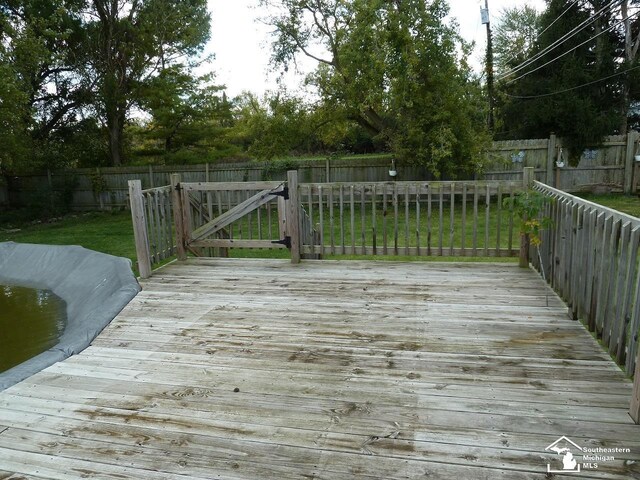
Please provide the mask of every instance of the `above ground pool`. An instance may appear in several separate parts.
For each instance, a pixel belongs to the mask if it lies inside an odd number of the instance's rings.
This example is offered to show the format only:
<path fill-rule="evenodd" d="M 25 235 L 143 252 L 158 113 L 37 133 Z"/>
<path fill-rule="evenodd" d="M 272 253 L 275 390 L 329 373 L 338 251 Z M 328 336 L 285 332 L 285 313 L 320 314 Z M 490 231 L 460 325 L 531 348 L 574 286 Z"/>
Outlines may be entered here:
<path fill-rule="evenodd" d="M 6 317 L 0 320 L 0 379 L 0 391 L 19 382 L 45 368 L 85 349 L 102 330 L 141 289 L 131 269 L 130 260 L 97 252 L 76 246 L 59 246 L 6 243 L 0 243 L 0 289 L 4 297 L 5 307 L 0 302 L 0 314 Z M 26 318 L 34 313 L 38 303 L 51 313 L 55 310 L 58 315 L 57 319 L 37 320 Z M 32 306 L 20 312 L 13 309 L 18 302 L 14 296 L 19 291 L 33 302 Z M 4 370 L 1 362 L 5 362 L 9 369 Z M 5 355 L 5 347 L 13 353 Z"/>
<path fill-rule="evenodd" d="M 66 325 L 66 303 L 52 291 L 11 285 L 0 285 L 0 373 L 5 371 L 55 346 L 64 332 Z"/>

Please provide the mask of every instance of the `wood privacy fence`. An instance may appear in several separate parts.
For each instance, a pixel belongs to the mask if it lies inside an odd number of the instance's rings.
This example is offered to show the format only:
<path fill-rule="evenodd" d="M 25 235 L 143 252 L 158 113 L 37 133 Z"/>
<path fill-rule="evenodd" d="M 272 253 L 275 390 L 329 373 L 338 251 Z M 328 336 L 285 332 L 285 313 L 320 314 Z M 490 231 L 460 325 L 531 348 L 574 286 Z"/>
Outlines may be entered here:
<path fill-rule="evenodd" d="M 640 329 L 640 271 L 638 267 L 638 251 L 640 244 L 640 219 L 579 198 L 539 182 L 534 182 L 533 189 L 541 193 L 549 199 L 544 215 L 552 220 L 552 227 L 543 232 L 540 249 L 530 249 L 530 261 L 569 306 L 569 314 L 574 319 L 580 319 L 590 331 L 594 333 L 618 364 L 630 375 L 635 374 L 634 394 L 630 413 L 636 422 L 640 423 L 640 364 L 637 360 Z"/>
<path fill-rule="evenodd" d="M 140 179 L 144 190 L 170 184 L 169 174 L 179 172 L 184 182 L 250 182 L 286 179 L 286 168 L 278 168 L 278 163 L 243 162 L 237 163 L 172 166 L 118 167 L 47 172 L 9 178 L 5 196 L 0 184 L 0 205 L 11 199 L 14 204 L 27 204 L 34 195 L 46 191 L 60 191 L 73 185 L 73 207 L 79 210 L 127 207 L 128 180 Z M 638 175 L 634 158 L 638 150 L 638 134 L 632 131 L 628 136 L 609 136 L 601 147 L 584 151 L 576 168 L 568 166 L 566 151 L 554 135 L 547 139 L 519 140 L 494 142 L 489 155 L 489 165 L 477 179 L 517 181 L 521 179 L 523 167 L 534 167 L 537 180 L 566 191 L 592 190 L 595 186 L 628 192 L 635 191 Z M 375 158 L 327 159 L 293 161 L 301 183 L 339 183 L 354 182 L 369 183 L 389 181 L 390 155 Z M 397 164 L 398 181 L 428 181 L 432 179 L 425 168 L 407 164 Z M 564 166 L 559 167 L 558 160 L 564 160 Z"/>
<path fill-rule="evenodd" d="M 521 178 L 522 169 L 528 167 L 534 168 L 536 179 L 550 186 L 569 192 L 592 190 L 599 187 L 608 190 L 615 190 L 631 193 L 636 191 L 640 174 L 635 157 L 639 152 L 639 132 L 632 131 L 627 135 L 607 137 L 601 146 L 588 149 L 581 153 L 577 167 L 568 166 L 570 153 L 555 135 L 551 135 L 549 139 L 518 140 L 494 142 L 490 155 L 490 165 L 484 176 L 487 179 L 516 179 Z"/>

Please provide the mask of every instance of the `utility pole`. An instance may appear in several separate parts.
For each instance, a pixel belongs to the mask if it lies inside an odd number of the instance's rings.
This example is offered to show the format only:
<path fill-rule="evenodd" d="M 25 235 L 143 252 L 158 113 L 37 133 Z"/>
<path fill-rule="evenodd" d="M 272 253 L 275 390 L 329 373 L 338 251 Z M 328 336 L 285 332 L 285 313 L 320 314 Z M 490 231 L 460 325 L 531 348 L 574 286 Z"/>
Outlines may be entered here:
<path fill-rule="evenodd" d="M 492 40 L 489 11 L 488 4 L 488 0 L 485 0 L 485 8 L 481 8 L 481 14 L 482 24 L 486 24 L 487 38 L 486 61 L 487 93 L 488 93 L 489 106 L 488 125 L 489 129 L 493 131 L 494 127 L 494 86 L 493 63 Z"/>

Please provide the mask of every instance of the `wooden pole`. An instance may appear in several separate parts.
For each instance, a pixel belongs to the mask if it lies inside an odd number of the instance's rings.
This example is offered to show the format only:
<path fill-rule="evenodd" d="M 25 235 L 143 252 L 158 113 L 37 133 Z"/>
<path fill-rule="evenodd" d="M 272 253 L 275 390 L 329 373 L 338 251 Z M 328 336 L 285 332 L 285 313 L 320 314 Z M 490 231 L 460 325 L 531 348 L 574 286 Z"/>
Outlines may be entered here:
<path fill-rule="evenodd" d="M 300 247 L 300 206 L 298 186 L 298 174 L 297 170 L 292 170 L 287 172 L 287 179 L 289 195 L 289 208 L 287 214 L 287 228 L 291 241 L 291 262 L 294 264 L 300 263 L 301 254 Z"/>
<path fill-rule="evenodd" d="M 177 259 L 182 261 L 186 260 L 185 236 L 184 235 L 184 224 L 182 212 L 182 198 L 180 186 L 180 174 L 174 173 L 170 175 L 172 199 L 172 206 L 176 236 Z"/>
<path fill-rule="evenodd" d="M 522 268 L 529 268 L 529 253 L 530 241 L 529 234 L 522 232 L 520 233 L 521 239 L 520 245 L 519 260 L 519 266 Z M 532 188 L 534 180 L 534 167 L 525 167 L 523 170 L 523 187 L 527 190 Z M 522 218 L 522 222 L 527 221 L 527 218 Z"/>
<path fill-rule="evenodd" d="M 559 185 L 556 183 L 554 184 L 555 151 L 556 147 L 556 135 L 552 133 L 548 141 L 547 156 L 546 175 L 545 180 L 545 184 L 559 188 Z"/>
<path fill-rule="evenodd" d="M 141 278 L 145 279 L 151 276 L 151 264 L 144 204 L 141 184 L 141 180 L 129 180 L 128 182 L 131 210 L 138 267 Z"/>
<path fill-rule="evenodd" d="M 629 131 L 627 134 L 627 140 L 625 162 L 623 189 L 624 193 L 628 195 L 632 193 L 634 165 L 635 159 L 635 146 L 638 139 L 638 132 L 634 131 Z"/>
<path fill-rule="evenodd" d="M 523 172 L 523 186 L 525 189 L 529 189 L 533 187 L 534 182 L 535 178 L 534 171 L 534 167 L 524 167 Z"/>
<path fill-rule="evenodd" d="M 640 349 L 637 358 L 635 368 L 633 390 L 632 397 L 631 401 L 630 414 L 635 423 L 640 425 Z"/>

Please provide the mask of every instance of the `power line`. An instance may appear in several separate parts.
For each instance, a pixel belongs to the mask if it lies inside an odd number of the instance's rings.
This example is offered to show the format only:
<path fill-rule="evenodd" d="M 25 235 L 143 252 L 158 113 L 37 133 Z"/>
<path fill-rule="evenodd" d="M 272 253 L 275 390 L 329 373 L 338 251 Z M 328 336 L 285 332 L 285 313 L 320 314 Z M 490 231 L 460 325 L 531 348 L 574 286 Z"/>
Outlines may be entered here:
<path fill-rule="evenodd" d="M 621 0 L 612 0 L 611 2 L 592 15 L 577 26 L 533 56 L 507 72 L 501 76 L 498 80 L 502 80 L 511 75 L 525 68 L 533 63 L 574 36 L 587 27 L 601 16 L 602 13 L 607 9 L 614 6 L 615 2 L 620 4 Z"/>
<path fill-rule="evenodd" d="M 567 55 L 578 48 L 588 43 L 618 26 L 625 22 L 629 19 L 640 14 L 640 9 L 639 11 L 629 16 L 617 23 L 609 27 L 598 34 L 594 36 L 574 47 L 568 50 L 562 54 L 543 64 L 539 66 L 534 69 L 529 71 L 518 77 L 507 82 L 507 85 L 513 83 L 518 80 L 550 64 Z"/>
<path fill-rule="evenodd" d="M 574 0 L 568 7 L 541 32 L 534 37 L 533 42 L 537 41 L 540 37 L 569 11 L 573 6 L 577 4 L 580 0 Z M 523 49 L 512 55 L 509 59 L 508 59 L 503 63 L 507 63 L 516 58 L 516 56 L 520 54 L 525 52 L 525 49 Z"/>
<path fill-rule="evenodd" d="M 541 36 L 568 12 L 573 6 L 577 4 L 579 0 L 573 0 L 575 1 L 571 4 L 550 24 L 539 34 L 536 36 L 536 40 Z"/>
<path fill-rule="evenodd" d="M 559 38 L 532 57 L 524 61 L 519 65 L 502 75 L 499 80 L 501 80 L 512 74 L 521 70 L 532 64 L 543 56 L 556 48 L 566 41 L 576 35 L 581 31 L 586 28 L 592 23 L 608 8 L 613 6 L 616 2 L 620 2 L 622 0 L 612 0 L 612 1 L 578 25 L 561 37 Z"/>
<path fill-rule="evenodd" d="M 595 84 L 604 81 L 640 68 L 640 65 L 639 65 L 617 73 L 584 84 L 569 88 L 558 91 L 545 94 L 526 96 L 513 95 L 504 93 L 509 97 L 520 99 L 534 99 L 547 97 L 556 95 L 574 90 Z"/>

